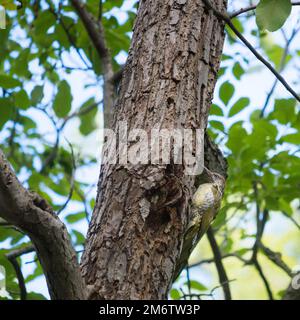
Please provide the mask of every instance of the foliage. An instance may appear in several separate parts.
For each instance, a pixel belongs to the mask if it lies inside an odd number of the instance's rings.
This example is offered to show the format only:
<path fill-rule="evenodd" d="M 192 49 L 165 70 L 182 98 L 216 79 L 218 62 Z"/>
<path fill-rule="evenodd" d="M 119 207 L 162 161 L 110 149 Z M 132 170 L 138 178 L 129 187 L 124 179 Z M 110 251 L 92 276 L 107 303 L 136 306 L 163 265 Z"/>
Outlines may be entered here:
<path fill-rule="evenodd" d="M 79 257 L 85 237 L 86 226 L 95 202 L 95 185 L 98 177 L 96 133 L 100 126 L 101 107 L 103 75 L 98 55 L 81 21 L 68 1 L 24 0 L 22 9 L 7 12 L 7 28 L 0 31 L 0 85 L 1 89 L 0 106 L 0 132 L 1 146 L 24 185 L 44 196 L 67 224 L 69 232 Z M 229 168 L 226 192 L 222 208 L 213 226 L 225 264 L 230 255 L 238 261 L 246 261 L 252 269 L 258 268 L 255 262 L 260 261 L 267 277 L 272 277 L 267 267 L 265 250 L 255 247 L 255 240 L 260 236 L 264 245 L 272 247 L 272 241 L 292 232 L 299 219 L 299 202 L 300 160 L 299 155 L 300 133 L 300 120 L 299 105 L 284 92 L 272 90 L 270 96 L 258 102 L 253 91 L 247 95 L 239 92 L 242 86 L 250 86 L 249 82 L 266 76 L 261 68 L 253 67 L 258 63 L 241 45 L 235 35 L 228 30 L 228 35 L 220 71 L 217 90 L 210 114 L 209 133 L 220 145 L 228 160 Z M 242 33 L 260 46 L 261 51 L 279 71 L 290 68 L 296 73 L 294 86 L 299 86 L 299 66 L 299 46 L 289 46 L 296 36 L 297 25 L 291 33 L 291 26 L 283 30 L 283 41 L 278 34 L 275 42 L 269 33 L 260 29 L 275 31 L 283 25 L 291 12 L 291 2 L 287 0 L 261 0 L 256 11 L 257 26 L 252 23 L 254 19 L 252 15 L 235 18 L 234 23 Z M 102 19 L 107 43 L 111 51 L 114 71 L 119 71 L 123 62 L 122 58 L 129 49 L 130 39 L 136 7 L 119 0 L 102 2 Z M 7 275 L 7 289 L 10 298 L 19 299 L 19 289 L 14 268 L 5 256 L 8 252 L 28 246 L 28 238 L 18 230 L 0 221 L 0 264 L 5 267 Z M 174 299 L 185 297 L 212 297 L 218 286 L 214 287 L 214 283 L 202 284 L 203 273 L 195 271 L 199 266 L 190 269 L 192 279 L 186 279 L 185 272 L 174 285 L 169 295 Z M 30 286 L 42 275 L 42 269 L 34 254 L 23 256 L 19 261 L 25 272 L 25 283 Z M 276 229 L 278 224 L 284 224 L 287 231 L 266 236 L 257 234 L 264 220 Z M 86 0 L 88 8 L 97 20 L 99 14 L 99 0 Z M 282 251 L 282 258 L 292 268 L 297 252 Z M 197 263 L 205 258 L 197 248 L 190 262 Z M 35 291 L 27 294 L 28 299 L 46 298 Z M 284 277 L 285 287 L 277 288 L 274 297 L 287 286 L 289 279 Z M 211 254 L 206 243 L 206 253 L 211 260 Z M 267 87 L 272 87 L 275 80 L 271 79 Z M 262 281 L 256 274 L 254 281 Z M 84 151 L 89 144 L 91 152 Z M 236 274 L 230 273 L 231 280 Z"/>
<path fill-rule="evenodd" d="M 262 29 L 266 29 L 270 31 L 275 31 L 282 27 L 286 20 L 289 16 L 291 12 L 292 6 L 290 0 L 261 0 L 258 5 L 256 11 L 256 19 L 258 26 Z"/>

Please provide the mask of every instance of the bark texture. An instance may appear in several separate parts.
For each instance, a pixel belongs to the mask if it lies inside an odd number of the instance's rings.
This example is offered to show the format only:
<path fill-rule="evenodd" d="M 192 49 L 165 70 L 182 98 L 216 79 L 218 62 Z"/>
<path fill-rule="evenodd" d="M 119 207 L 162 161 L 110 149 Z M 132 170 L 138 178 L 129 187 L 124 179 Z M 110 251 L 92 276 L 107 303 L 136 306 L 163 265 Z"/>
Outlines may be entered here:
<path fill-rule="evenodd" d="M 0 214 L 1 218 L 24 231 L 31 239 L 34 245 L 45 274 L 51 299 L 85 299 L 87 295 L 87 291 L 80 273 L 80 271 L 75 252 L 70 241 L 68 233 L 65 226 L 44 199 L 37 194 L 26 190 L 19 182 L 1 150 L 0 151 Z"/>
<path fill-rule="evenodd" d="M 87 284 L 92 286 L 90 299 L 165 299 L 170 286 L 176 263 L 182 247 L 182 239 L 189 217 L 189 201 L 194 191 L 195 177 L 185 175 L 183 165 L 116 165 L 102 165 L 99 182 L 97 199 L 81 264 L 83 275 Z M 116 107 L 113 125 L 115 129 L 120 121 L 127 121 L 128 129 L 141 128 L 149 132 L 157 124 L 162 128 L 178 128 L 205 129 L 218 71 L 224 41 L 224 25 L 213 14 L 208 12 L 201 0 L 149 0 L 140 2 L 128 59 L 124 69 L 119 98 Z M 226 9 L 226 0 L 214 0 L 213 4 L 220 12 Z"/>

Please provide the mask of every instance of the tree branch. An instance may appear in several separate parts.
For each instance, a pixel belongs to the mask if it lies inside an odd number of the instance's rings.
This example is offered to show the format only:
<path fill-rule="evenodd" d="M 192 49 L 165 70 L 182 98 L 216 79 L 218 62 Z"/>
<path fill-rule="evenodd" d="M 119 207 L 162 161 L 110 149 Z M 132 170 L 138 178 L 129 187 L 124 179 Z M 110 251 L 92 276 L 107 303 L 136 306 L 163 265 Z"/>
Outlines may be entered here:
<path fill-rule="evenodd" d="M 222 260 L 225 259 L 234 257 L 235 258 L 239 260 L 245 264 L 248 264 L 249 262 L 250 261 L 240 256 L 236 253 L 229 253 L 221 256 Z M 191 265 L 188 266 L 191 268 L 195 268 L 193 267 L 201 266 L 203 264 L 207 264 L 212 263 L 214 262 L 214 258 L 209 258 L 211 259 L 205 259 L 195 263 Z"/>
<path fill-rule="evenodd" d="M 283 54 L 281 58 L 279 70 L 279 73 L 281 73 L 284 69 L 286 65 L 287 62 L 286 61 L 288 55 L 289 49 L 289 47 L 291 43 L 299 31 L 299 29 L 294 29 L 291 36 L 286 42 L 286 43 Z M 270 100 L 276 88 L 278 81 L 278 79 L 276 78 L 267 96 L 263 107 L 261 111 L 260 115 L 261 119 L 263 117 Z"/>
<path fill-rule="evenodd" d="M 216 17 L 224 21 L 236 35 L 248 48 L 254 55 L 257 59 L 263 63 L 275 76 L 289 92 L 293 95 L 296 100 L 300 102 L 300 98 L 298 95 L 290 86 L 286 81 L 276 70 L 249 42 L 237 29 L 231 21 L 230 17 L 227 13 L 223 13 L 214 8 L 211 4 L 209 0 L 203 0 L 203 1 L 208 9 L 212 11 Z"/>
<path fill-rule="evenodd" d="M 258 192 L 257 185 L 255 182 L 253 186 L 254 190 L 254 195 L 256 203 L 256 219 L 257 227 L 256 238 L 255 242 L 253 246 L 253 251 L 252 256 L 249 261 L 249 264 L 253 264 L 256 269 L 258 272 L 265 286 L 268 296 L 270 300 L 273 300 L 273 294 L 271 288 L 267 279 L 259 263 L 258 258 L 258 251 L 265 228 L 269 214 L 268 210 L 264 210 L 262 216 L 261 214 L 259 202 L 258 197 Z"/>
<path fill-rule="evenodd" d="M 113 77 L 114 75 L 112 66 L 111 57 L 110 53 L 106 45 L 103 27 L 101 21 L 97 21 L 93 16 L 86 8 L 84 4 L 79 0 L 70 0 L 73 6 L 77 12 L 99 56 L 102 60 L 103 71 L 104 79 L 104 121 L 105 127 L 109 127 L 111 120 L 113 112 L 114 94 L 114 88 Z"/>
<path fill-rule="evenodd" d="M 282 212 L 284 216 L 288 219 L 294 224 L 296 228 L 300 230 L 300 224 L 291 216 L 286 212 L 282 211 L 284 212 Z"/>
<path fill-rule="evenodd" d="M 29 246 L 23 248 L 14 250 L 6 254 L 7 260 L 8 259 L 14 268 L 16 273 L 20 290 L 20 299 L 22 300 L 26 300 L 27 298 L 27 291 L 23 274 L 20 266 L 17 260 L 17 258 L 24 254 L 29 253 L 35 250 L 33 246 Z"/>
<path fill-rule="evenodd" d="M 272 251 L 272 250 L 261 243 L 259 245 L 263 252 L 269 259 L 271 261 L 284 271 L 291 277 L 292 275 L 292 271 L 282 259 L 281 257 L 281 253 Z"/>
<path fill-rule="evenodd" d="M 267 291 L 268 296 L 270 300 L 273 300 L 273 293 L 272 293 L 270 285 L 265 275 L 264 274 L 262 269 L 257 259 L 258 258 L 256 258 L 253 263 L 259 274 L 264 284 Z"/>
<path fill-rule="evenodd" d="M 222 256 L 213 232 L 212 228 L 210 226 L 207 232 L 207 236 L 214 256 L 214 259 L 217 270 L 218 271 L 219 281 L 222 287 L 224 294 L 225 300 L 231 300 L 231 294 L 228 277 L 222 261 Z"/>
<path fill-rule="evenodd" d="M 252 5 L 250 6 L 245 8 L 241 8 L 241 9 L 237 11 L 232 13 L 229 15 L 230 19 L 232 19 L 240 15 L 241 14 L 246 13 L 248 12 L 256 9 L 257 5 Z M 292 6 L 298 6 L 300 5 L 300 1 L 294 1 L 293 3 L 292 1 Z"/>
<path fill-rule="evenodd" d="M 50 295 L 52 299 L 86 299 L 86 289 L 80 271 L 75 252 L 71 244 L 68 233 L 65 226 L 54 213 L 46 201 L 37 194 L 27 190 L 21 185 L 2 151 L 0 149 L 0 214 L 3 219 L 19 228 L 28 234 L 35 247 L 46 277 Z"/>
<path fill-rule="evenodd" d="M 75 42 L 69 31 L 64 22 L 61 18 L 59 13 L 56 12 L 53 5 L 50 1 L 48 1 L 49 9 L 49 10 L 55 17 L 59 22 L 63 29 L 70 43 L 74 48 L 81 60 L 83 62 L 87 69 L 89 69 L 91 68 L 85 60 Z"/>

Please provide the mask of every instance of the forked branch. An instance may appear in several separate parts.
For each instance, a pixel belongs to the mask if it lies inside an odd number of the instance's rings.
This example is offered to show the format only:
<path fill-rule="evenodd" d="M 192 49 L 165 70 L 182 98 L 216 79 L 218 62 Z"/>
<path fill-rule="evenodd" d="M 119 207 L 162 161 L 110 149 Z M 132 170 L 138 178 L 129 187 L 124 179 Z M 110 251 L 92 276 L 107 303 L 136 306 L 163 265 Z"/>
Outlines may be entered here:
<path fill-rule="evenodd" d="M 31 239 L 35 247 L 46 277 L 47 282 L 50 295 L 52 299 L 86 299 L 86 289 L 80 273 L 79 265 L 66 228 L 44 199 L 37 194 L 29 191 L 22 186 L 4 155 L 0 149 L 0 217 L 9 223 L 23 230 Z"/>

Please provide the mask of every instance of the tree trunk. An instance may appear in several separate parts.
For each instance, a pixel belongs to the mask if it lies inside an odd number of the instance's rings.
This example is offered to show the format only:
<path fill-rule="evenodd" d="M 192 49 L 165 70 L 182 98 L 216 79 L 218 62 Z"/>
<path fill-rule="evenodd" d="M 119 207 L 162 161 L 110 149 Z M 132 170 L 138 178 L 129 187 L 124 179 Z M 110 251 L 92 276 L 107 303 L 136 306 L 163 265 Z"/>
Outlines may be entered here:
<path fill-rule="evenodd" d="M 189 217 L 189 204 L 191 196 L 194 192 L 195 176 L 185 175 L 185 165 L 127 165 L 118 163 L 114 165 L 102 165 L 99 181 L 97 200 L 88 234 L 86 246 L 81 265 L 83 275 L 87 284 L 94 286 L 90 294 L 90 299 L 165 299 L 170 288 L 176 263 L 180 255 L 183 237 Z M 127 121 L 128 129 L 141 128 L 149 132 L 157 124 L 162 128 L 176 128 L 205 129 L 220 62 L 224 38 L 224 25 L 212 13 L 207 11 L 202 0 L 145 0 L 140 2 L 128 59 L 124 71 L 112 126 L 115 131 L 121 121 Z M 211 1 L 220 12 L 226 9 L 226 0 Z"/>

